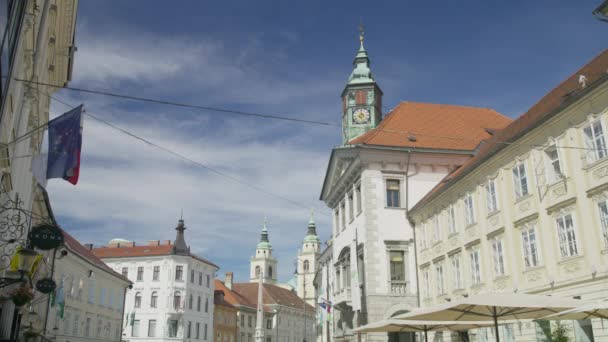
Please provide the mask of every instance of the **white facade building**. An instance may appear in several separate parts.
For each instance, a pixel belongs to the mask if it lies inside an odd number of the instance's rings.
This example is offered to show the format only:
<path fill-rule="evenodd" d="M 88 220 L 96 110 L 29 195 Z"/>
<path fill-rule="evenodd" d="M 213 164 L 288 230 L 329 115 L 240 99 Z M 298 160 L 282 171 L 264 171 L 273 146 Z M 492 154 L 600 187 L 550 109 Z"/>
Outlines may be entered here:
<path fill-rule="evenodd" d="M 55 341 L 122 341 L 123 314 L 125 295 L 131 284 L 129 280 L 109 267 L 89 250 L 64 231 L 65 246 L 60 250 L 60 256 L 55 259 L 54 279 L 58 287 L 62 289 L 64 300 L 63 314 L 60 304 L 50 307 L 46 325 L 47 329 L 51 335 L 55 336 Z M 67 252 L 67 256 L 62 254 Z"/>
<path fill-rule="evenodd" d="M 182 219 L 176 228 L 177 236 L 173 244 L 169 241 L 162 243 L 158 240 L 150 241 L 148 245 L 136 246 L 135 243 L 122 240 L 112 240 L 109 246 L 93 249 L 94 253 L 115 270 L 133 282 L 133 288 L 127 294 L 125 304 L 125 328 L 123 339 L 134 341 L 213 341 L 214 284 L 213 278 L 218 266 L 191 253 L 185 242 L 184 235 L 185 226 Z"/>
<path fill-rule="evenodd" d="M 355 341 L 352 328 L 371 322 L 406 312 L 417 306 L 416 268 L 413 230 L 406 217 L 407 208 L 418 201 L 450 172 L 470 159 L 480 139 L 489 137 L 492 131 L 508 124 L 511 120 L 490 109 L 458 106 L 407 102 L 401 103 L 382 119 L 382 92 L 372 76 L 369 59 L 362 43 L 354 62 L 355 67 L 342 94 L 344 145 L 333 149 L 328 166 L 320 198 L 334 213 L 332 236 L 332 265 L 330 283 L 330 300 L 334 307 L 333 339 Z M 367 334 L 367 341 L 387 341 L 387 334 Z"/>
<path fill-rule="evenodd" d="M 557 86 L 526 112 L 483 144 L 476 156 L 448 177 L 409 212 L 416 227 L 422 306 L 430 306 L 466 295 L 499 292 L 529 293 L 580 299 L 584 301 L 602 301 L 608 297 L 608 155 L 606 151 L 608 131 L 608 49 Z M 547 341 L 551 324 L 543 321 L 506 325 L 501 330 L 501 341 Z M 590 318 L 578 321 L 563 321 L 573 341 L 608 341 L 608 331 L 604 320 Z M 480 329 L 468 333 L 482 341 L 495 340 L 492 329 Z"/>

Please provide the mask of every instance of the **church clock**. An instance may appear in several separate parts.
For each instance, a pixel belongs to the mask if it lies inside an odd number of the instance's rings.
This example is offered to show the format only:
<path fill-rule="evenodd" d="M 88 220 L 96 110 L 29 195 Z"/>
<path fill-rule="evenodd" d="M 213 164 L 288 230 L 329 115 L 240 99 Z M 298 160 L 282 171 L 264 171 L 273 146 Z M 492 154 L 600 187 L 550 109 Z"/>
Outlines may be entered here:
<path fill-rule="evenodd" d="M 358 108 L 353 111 L 353 121 L 357 124 L 365 124 L 369 122 L 370 118 L 370 113 L 368 109 L 364 108 Z"/>

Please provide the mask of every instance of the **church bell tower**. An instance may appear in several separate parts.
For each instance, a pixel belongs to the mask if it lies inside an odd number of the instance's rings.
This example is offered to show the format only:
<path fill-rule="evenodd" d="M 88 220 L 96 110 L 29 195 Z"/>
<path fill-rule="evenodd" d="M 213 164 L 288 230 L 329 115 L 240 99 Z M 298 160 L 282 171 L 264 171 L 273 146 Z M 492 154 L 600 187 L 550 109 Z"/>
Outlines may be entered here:
<path fill-rule="evenodd" d="M 250 282 L 258 282 L 263 273 L 263 282 L 265 283 L 276 284 L 277 280 L 277 260 L 272 255 L 272 246 L 269 240 L 267 225 L 267 220 L 265 219 L 261 233 L 260 240 L 256 248 L 255 254 L 250 261 Z"/>
<path fill-rule="evenodd" d="M 359 38 L 360 42 L 360 47 L 353 62 L 354 68 L 342 93 L 342 114 L 343 144 L 345 144 L 377 126 L 382 119 L 382 97 L 383 93 L 375 81 L 370 68 L 370 61 L 367 52 L 364 47 L 364 32 L 361 25 Z"/>
<path fill-rule="evenodd" d="M 310 219 L 307 228 L 307 233 L 302 244 L 302 249 L 299 254 L 297 259 L 297 295 L 311 305 L 315 306 L 316 299 L 315 294 L 314 280 L 317 270 L 320 251 L 320 246 L 321 242 L 319 236 L 317 235 L 313 212 L 311 212 Z"/>

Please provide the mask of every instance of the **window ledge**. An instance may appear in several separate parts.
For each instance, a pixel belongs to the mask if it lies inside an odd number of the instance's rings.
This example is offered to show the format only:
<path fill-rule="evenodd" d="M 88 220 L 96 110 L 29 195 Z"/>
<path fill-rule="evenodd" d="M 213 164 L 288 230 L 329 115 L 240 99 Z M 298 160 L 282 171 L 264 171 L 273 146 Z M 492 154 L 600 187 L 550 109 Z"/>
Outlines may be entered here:
<path fill-rule="evenodd" d="M 448 238 L 449 239 L 450 239 L 459 235 L 459 232 L 456 231 L 456 232 L 449 233 Z"/>
<path fill-rule="evenodd" d="M 584 254 L 577 254 L 579 255 L 564 257 L 560 257 L 560 259 L 557 263 L 561 265 L 562 264 L 568 263 L 574 260 L 576 260 L 584 258 Z"/>
<path fill-rule="evenodd" d="M 517 204 L 524 201 L 533 196 L 533 194 L 529 192 L 527 195 L 517 198 L 516 198 L 514 203 Z"/>
<path fill-rule="evenodd" d="M 477 222 L 472 222 L 474 223 L 467 224 L 465 227 L 465 229 L 468 229 L 473 227 L 477 225 Z"/>
<path fill-rule="evenodd" d="M 557 180 L 552 180 L 552 181 L 547 183 L 547 187 L 549 188 L 553 188 L 568 182 L 570 178 L 565 176 Z"/>
<path fill-rule="evenodd" d="M 502 211 L 499 209 L 497 209 L 487 214 L 487 218 L 490 218 L 499 214 Z"/>
<path fill-rule="evenodd" d="M 480 288 L 484 286 L 485 285 L 483 281 L 482 282 L 476 283 L 471 285 L 471 288 L 474 289 Z"/>
<path fill-rule="evenodd" d="M 603 255 L 607 255 L 608 253 L 608 246 L 604 246 L 600 252 Z"/>
<path fill-rule="evenodd" d="M 524 269 L 523 273 L 531 272 L 543 269 L 545 268 L 545 266 L 541 264 L 538 265 L 530 267 Z"/>
<path fill-rule="evenodd" d="M 608 156 L 605 157 L 597 160 L 596 160 L 582 167 L 583 170 L 589 171 L 589 170 L 594 168 L 599 165 L 603 164 L 604 162 L 608 161 Z"/>
<path fill-rule="evenodd" d="M 506 274 L 502 274 L 504 275 L 501 275 L 494 277 L 493 281 L 498 281 L 506 279 L 509 279 L 510 277 L 510 275 Z"/>
<path fill-rule="evenodd" d="M 405 210 L 405 208 L 401 207 L 390 207 L 386 206 L 383 208 L 391 210 Z"/>

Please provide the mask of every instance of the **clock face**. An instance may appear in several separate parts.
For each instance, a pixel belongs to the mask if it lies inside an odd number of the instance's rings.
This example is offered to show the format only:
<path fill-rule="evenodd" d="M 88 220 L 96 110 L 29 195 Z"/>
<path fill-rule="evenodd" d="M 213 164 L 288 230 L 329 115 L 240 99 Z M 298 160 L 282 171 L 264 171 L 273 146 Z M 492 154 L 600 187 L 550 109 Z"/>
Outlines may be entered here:
<path fill-rule="evenodd" d="M 357 124 L 361 124 L 368 123 L 370 118 L 370 111 L 364 108 L 357 108 L 353 113 L 353 119 Z"/>

